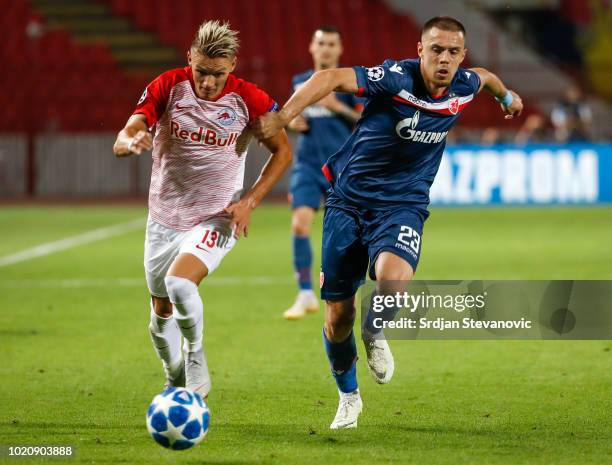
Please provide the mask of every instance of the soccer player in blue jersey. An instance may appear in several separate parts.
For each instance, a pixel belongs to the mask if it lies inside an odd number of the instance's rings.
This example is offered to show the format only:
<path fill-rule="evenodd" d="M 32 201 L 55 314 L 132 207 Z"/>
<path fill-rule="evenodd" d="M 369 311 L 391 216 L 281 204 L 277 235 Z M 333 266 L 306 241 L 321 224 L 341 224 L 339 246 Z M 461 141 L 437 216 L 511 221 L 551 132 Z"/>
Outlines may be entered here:
<path fill-rule="evenodd" d="M 353 329 L 355 317 L 355 293 L 364 280 L 366 272 L 377 281 L 377 291 L 385 291 L 385 283 L 412 280 L 419 260 L 423 224 L 428 216 L 429 190 L 439 166 L 448 132 L 479 91 L 485 90 L 499 101 L 507 119 L 520 115 L 523 107 L 520 97 L 514 91 L 509 91 L 497 76 L 483 68 L 466 69 L 458 67 L 466 55 L 464 27 L 455 18 L 435 17 L 425 24 L 417 47 L 419 59 L 387 60 L 381 66 L 331 69 L 317 72 L 292 96 L 279 113 L 268 113 L 254 123 L 255 132 L 261 137 L 269 137 L 285 126 L 308 105 L 320 99 L 332 90 L 354 93 L 366 97 L 364 112 L 349 140 L 326 163 L 324 171 L 332 186 L 327 197 L 323 228 L 321 297 L 326 300 L 326 317 L 323 335 L 324 344 L 340 394 L 339 406 L 331 429 L 356 427 L 362 404 L 356 377 L 357 354 Z M 370 372 L 379 384 L 390 381 L 394 368 L 393 358 L 387 342 L 366 325 L 362 332 Z"/>
<path fill-rule="evenodd" d="M 287 320 L 297 320 L 303 318 L 305 314 L 317 312 L 319 308 L 319 302 L 312 289 L 311 276 L 312 252 L 310 234 L 315 215 L 329 186 L 321 170 L 326 160 L 339 149 L 349 136 L 361 112 L 361 105 L 355 96 L 345 93 L 340 94 L 330 93 L 321 100 L 307 107 L 288 124 L 288 128 L 300 133 L 295 151 L 296 155 L 296 162 L 293 168 L 290 185 L 290 195 L 292 210 L 292 237 L 294 270 L 298 282 L 299 292 L 294 304 L 282 314 Z M 292 84 L 294 91 L 304 84 L 316 71 L 337 68 L 343 50 L 340 33 L 334 26 L 322 26 L 314 31 L 309 49 L 313 59 L 314 70 L 309 70 L 293 77 Z"/>

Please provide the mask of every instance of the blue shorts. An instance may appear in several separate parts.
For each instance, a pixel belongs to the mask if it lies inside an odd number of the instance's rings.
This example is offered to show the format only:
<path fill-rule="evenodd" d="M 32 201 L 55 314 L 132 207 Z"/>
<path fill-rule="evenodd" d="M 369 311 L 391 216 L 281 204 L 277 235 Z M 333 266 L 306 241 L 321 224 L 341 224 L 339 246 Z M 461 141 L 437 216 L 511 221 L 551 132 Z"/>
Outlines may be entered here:
<path fill-rule="evenodd" d="M 321 171 L 309 166 L 297 164 L 293 167 L 290 183 L 291 205 L 293 209 L 303 206 L 307 206 L 316 210 L 320 209 L 321 202 L 325 197 L 325 193 L 331 186 Z"/>
<path fill-rule="evenodd" d="M 354 295 L 363 283 L 367 272 L 371 279 L 375 280 L 375 265 L 378 255 L 384 251 L 389 251 L 407 261 L 415 272 L 420 258 L 422 229 L 429 212 L 424 208 L 405 206 L 384 210 L 358 209 L 340 199 L 331 191 L 328 198 L 323 225 L 321 280 L 321 299 L 334 301 L 346 299 Z"/>

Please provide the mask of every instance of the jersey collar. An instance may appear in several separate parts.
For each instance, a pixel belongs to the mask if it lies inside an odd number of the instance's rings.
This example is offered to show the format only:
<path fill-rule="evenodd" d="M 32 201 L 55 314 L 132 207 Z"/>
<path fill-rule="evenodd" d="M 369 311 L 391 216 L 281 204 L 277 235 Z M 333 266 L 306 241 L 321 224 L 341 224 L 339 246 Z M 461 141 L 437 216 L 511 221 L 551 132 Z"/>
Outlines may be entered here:
<path fill-rule="evenodd" d="M 458 73 L 458 69 L 453 78 L 450 84 L 444 92 L 437 97 L 430 94 L 425 84 L 424 79 L 421 73 L 420 69 L 421 59 L 419 58 L 417 59 L 418 67 L 417 65 L 418 84 L 423 92 L 422 93 L 433 100 L 437 101 L 449 96 L 452 88 L 455 83 Z"/>

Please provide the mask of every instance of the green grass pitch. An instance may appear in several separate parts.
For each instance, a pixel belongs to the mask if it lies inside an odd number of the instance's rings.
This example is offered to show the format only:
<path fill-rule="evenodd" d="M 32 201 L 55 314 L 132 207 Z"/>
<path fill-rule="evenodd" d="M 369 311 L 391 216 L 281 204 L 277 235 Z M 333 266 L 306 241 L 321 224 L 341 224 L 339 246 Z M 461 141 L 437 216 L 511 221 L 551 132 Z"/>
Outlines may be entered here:
<path fill-rule="evenodd" d="M 77 455 L 71 460 L 52 459 L 51 463 L 148 464 L 478 464 L 612 464 L 612 341 L 391 341 L 397 371 L 391 384 L 379 387 L 368 376 L 362 346 L 357 369 L 365 407 L 357 430 L 329 431 L 338 402 L 320 339 L 322 312 L 299 322 L 285 322 L 280 315 L 295 296 L 291 265 L 288 207 L 268 204 L 255 211 L 250 238 L 241 240 L 214 275 L 200 287 L 205 306 L 205 341 L 214 385 L 209 402 L 213 418 L 208 436 L 198 448 L 182 452 L 165 451 L 151 440 L 145 428 L 145 409 L 163 384 L 161 368 L 149 342 L 147 292 L 142 271 L 143 229 L 0 268 L 0 444 L 74 444 Z M 612 279 L 612 208 L 529 209 L 434 209 L 425 227 L 419 279 L 470 278 L 497 279 Z M 146 216 L 143 207 L 5 207 L 0 209 L 0 257 L 86 231 Z M 3 456 L 0 463 L 41 463 L 43 459 L 13 459 Z M 319 216 L 315 225 L 317 260 L 321 221 Z"/>

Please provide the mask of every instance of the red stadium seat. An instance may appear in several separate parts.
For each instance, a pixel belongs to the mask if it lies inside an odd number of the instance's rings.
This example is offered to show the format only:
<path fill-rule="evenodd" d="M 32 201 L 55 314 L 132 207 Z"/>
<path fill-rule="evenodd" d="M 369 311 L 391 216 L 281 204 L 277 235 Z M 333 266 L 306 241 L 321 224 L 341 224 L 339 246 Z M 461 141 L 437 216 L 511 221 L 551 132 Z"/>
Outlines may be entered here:
<path fill-rule="evenodd" d="M 212 19 L 228 20 L 234 28 L 239 30 L 242 43 L 237 73 L 261 86 L 282 104 L 291 94 L 291 76 L 310 68 L 312 63 L 307 49 L 314 29 L 323 24 L 335 24 L 343 34 L 345 48 L 342 65 L 349 66 L 356 64 L 375 65 L 385 58 L 400 58 L 413 55 L 420 31 L 410 18 L 396 13 L 381 0 L 313 0 L 306 2 L 299 0 L 268 0 L 264 2 L 245 2 L 238 0 L 225 0 L 219 3 L 196 0 L 151 0 L 147 2 L 134 2 L 130 0 L 97 0 L 108 5 L 113 14 L 131 21 L 134 27 L 152 32 L 161 44 L 174 47 L 182 54 L 189 46 L 197 27 L 202 21 Z M 0 20 L 5 39 L 0 50 L 0 58 L 12 71 L 0 76 L 0 85 L 10 90 L 7 104 L 0 107 L 0 131 L 28 127 L 31 107 L 35 104 L 40 117 L 59 121 L 61 130 L 115 130 L 124 124 L 140 94 L 152 77 L 146 74 L 126 76 L 118 66 L 109 48 L 104 44 L 85 45 L 74 41 L 69 31 L 48 28 L 43 39 L 31 39 L 25 31 L 31 20 L 44 24 L 45 20 L 26 0 L 0 0 L 3 13 Z M 493 102 L 487 99 L 480 99 L 469 107 L 462 119 L 462 126 L 486 127 L 498 122 L 507 124 Z M 101 103 L 91 106 L 92 98 Z"/>

